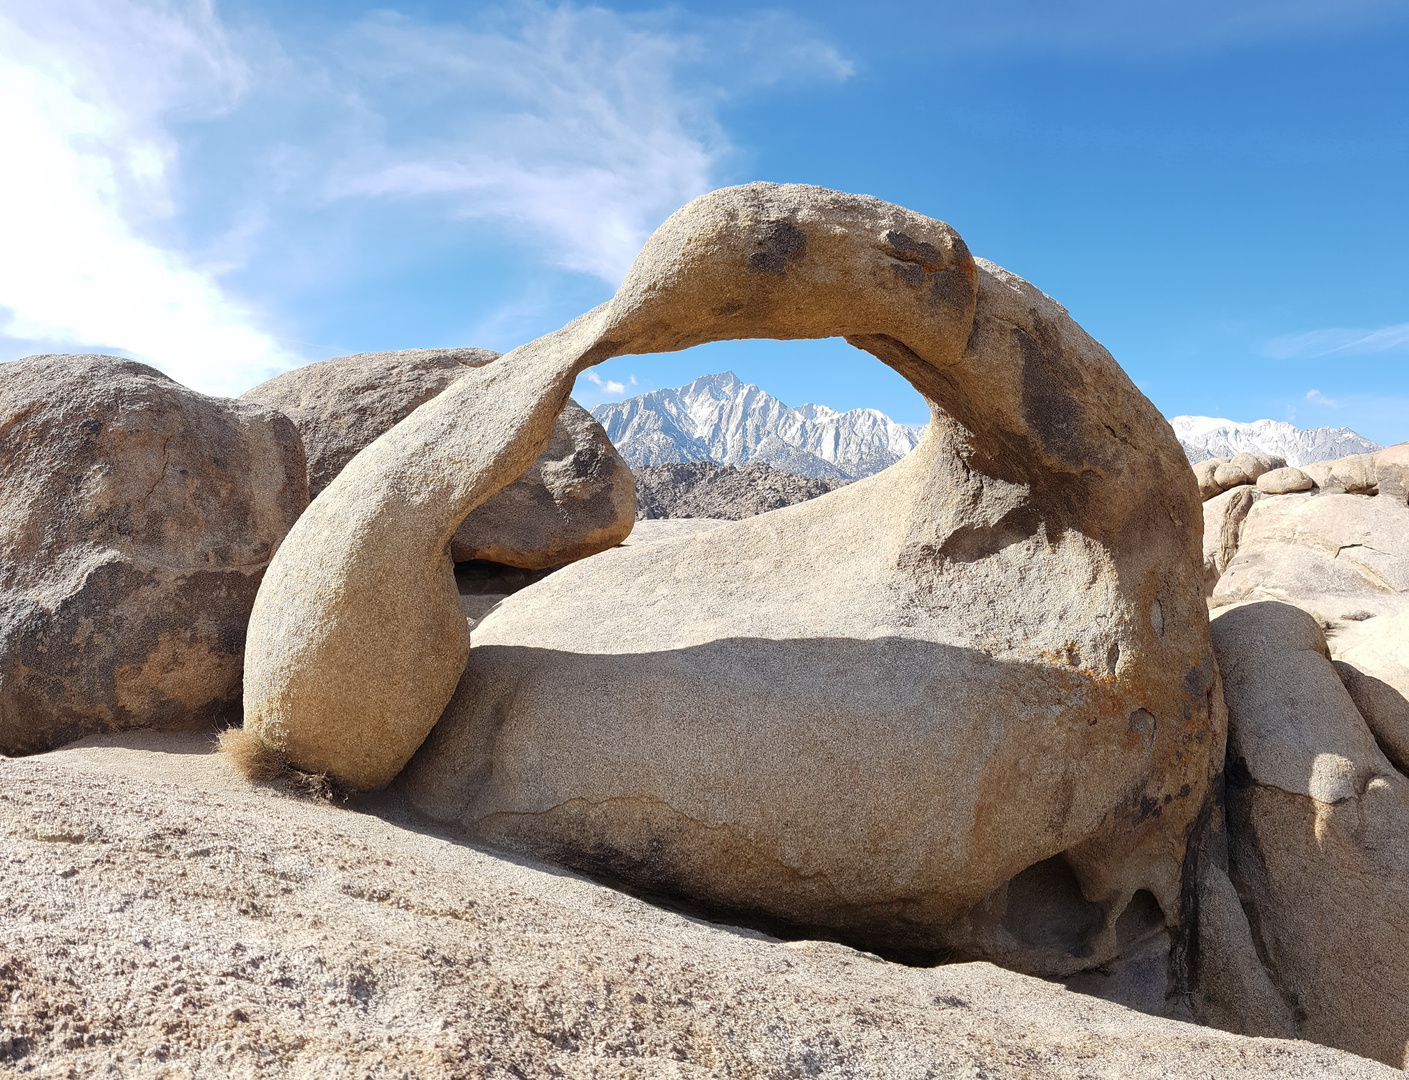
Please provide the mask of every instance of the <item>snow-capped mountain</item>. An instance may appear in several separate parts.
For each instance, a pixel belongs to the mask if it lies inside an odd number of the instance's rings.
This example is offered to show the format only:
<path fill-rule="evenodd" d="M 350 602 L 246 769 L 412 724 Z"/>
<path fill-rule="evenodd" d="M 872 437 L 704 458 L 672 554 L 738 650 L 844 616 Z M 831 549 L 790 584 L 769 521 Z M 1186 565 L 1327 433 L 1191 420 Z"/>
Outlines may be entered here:
<path fill-rule="evenodd" d="M 817 404 L 791 408 L 754 385 L 741 382 L 731 371 L 699 378 L 683 388 L 658 390 L 625 401 L 597 406 L 592 412 L 626 461 L 633 467 L 683 461 L 710 461 L 723 465 L 743 465 L 759 462 L 798 476 L 856 480 L 888 467 L 916 446 L 925 428 L 898 424 L 876 409 L 859 409 L 841 412 Z"/>
<path fill-rule="evenodd" d="M 1169 420 L 1191 464 L 1214 457 L 1230 456 L 1240 452 L 1265 453 L 1284 458 L 1289 465 L 1298 466 L 1318 461 L 1375 451 L 1382 448 L 1347 428 L 1330 428 L 1300 429 L 1287 422 L 1265 419 L 1247 423 L 1197 416 L 1176 416 Z"/>
<path fill-rule="evenodd" d="M 901 458 L 917 445 L 925 428 L 898 424 L 875 408 L 840 412 L 819 404 L 791 408 L 753 384 L 742 383 L 731 371 L 702 377 L 679 389 L 662 389 L 616 403 L 602 404 L 591 411 L 627 462 L 634 467 L 696 461 L 739 466 L 760 462 L 797 476 L 851 481 L 878 472 Z M 1289 423 L 1265 419 L 1249 423 L 1197 416 L 1176 416 L 1169 420 L 1191 463 L 1246 451 L 1280 456 L 1293 466 L 1381 449 L 1349 428 L 1300 429 Z"/>

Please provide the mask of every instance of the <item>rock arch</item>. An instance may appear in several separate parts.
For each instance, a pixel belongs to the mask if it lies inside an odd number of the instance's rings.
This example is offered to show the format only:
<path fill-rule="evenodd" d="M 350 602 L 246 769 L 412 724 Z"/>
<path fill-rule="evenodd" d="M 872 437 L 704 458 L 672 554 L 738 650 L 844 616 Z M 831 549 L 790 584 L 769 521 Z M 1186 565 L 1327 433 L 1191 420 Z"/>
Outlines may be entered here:
<path fill-rule="evenodd" d="M 651 237 L 612 301 L 466 377 L 362 452 L 299 521 L 271 565 L 251 619 L 245 681 L 247 726 L 285 747 L 292 762 L 370 789 L 390 782 L 446 713 L 407 781 L 423 809 L 473 825 L 495 820 L 494 838 L 739 908 L 760 908 L 807 925 L 884 927 L 887 940 L 989 941 L 999 931 L 1004 884 L 1026 867 L 1061 853 L 1105 915 L 1104 939 L 1139 889 L 1177 913 L 1184 839 L 1223 751 L 1205 609 L 1200 595 L 1201 519 L 1193 476 L 1169 427 L 1110 357 L 1054 301 L 1006 271 L 974 259 L 950 226 L 878 200 L 811 187 L 755 184 L 711 193 L 682 208 Z M 570 567 L 513 599 L 477 630 L 474 662 L 444 547 L 461 519 L 536 457 L 579 372 L 616 354 L 672 351 L 720 338 L 841 336 L 897 369 L 933 406 L 922 447 L 888 471 L 816 500 L 669 546 L 612 552 Z M 820 814 L 816 822 L 771 822 L 757 784 L 793 783 L 797 811 L 840 781 L 848 745 L 879 749 L 892 775 L 853 770 L 855 812 Z M 765 750 L 757 731 L 793 713 L 778 750 L 792 766 L 751 771 L 741 756 Z M 664 766 L 671 737 L 698 768 Z M 672 803 L 672 783 L 722 791 Z M 671 715 L 704 697 L 683 729 Z M 593 584 L 620 590 L 607 601 L 591 599 Z M 688 587 L 693 564 L 712 587 Z M 837 866 L 840 850 L 868 853 Z"/>

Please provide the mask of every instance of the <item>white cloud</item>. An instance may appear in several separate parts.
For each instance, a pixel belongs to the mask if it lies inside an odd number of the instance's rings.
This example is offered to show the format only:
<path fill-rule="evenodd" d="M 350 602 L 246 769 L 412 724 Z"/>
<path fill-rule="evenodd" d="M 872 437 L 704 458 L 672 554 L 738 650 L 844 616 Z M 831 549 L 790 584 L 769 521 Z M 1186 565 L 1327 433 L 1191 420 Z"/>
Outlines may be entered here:
<path fill-rule="evenodd" d="M 386 13 L 360 23 L 336 43 L 336 54 L 365 113 L 363 146 L 339 165 L 328 189 L 336 197 L 447 199 L 453 214 L 467 218 L 493 218 L 524 225 L 545 262 L 618 283 L 650 232 L 673 210 L 716 186 L 717 163 L 729 148 L 713 116 L 724 83 L 710 66 L 729 60 L 735 86 L 760 86 L 786 78 L 845 79 L 852 68 L 835 50 L 807 35 L 783 15 L 678 27 L 661 15 L 631 17 L 600 9 L 522 2 L 476 28 L 424 24 Z"/>
<path fill-rule="evenodd" d="M 387 203 L 417 203 L 421 217 L 505 224 L 529 266 L 567 268 L 616 285 L 649 232 L 674 209 L 716 185 L 730 147 L 715 118 L 724 99 L 784 80 L 847 78 L 851 65 L 789 15 L 703 20 L 675 8 L 637 15 L 535 1 L 472 9 L 457 22 L 434 24 L 384 12 L 355 22 L 308 23 L 295 33 L 250 24 L 235 34 L 218 17 L 212 0 L 0 0 L 0 138 L 8 154 L 0 184 L 0 350 L 118 352 L 150 362 L 203 391 L 234 392 L 303 359 L 227 286 L 230 271 L 258 267 L 294 288 L 357 277 L 369 268 L 337 263 L 350 249 L 328 230 L 332 207 L 371 231 L 396 218 Z M 204 228 L 199 255 L 188 229 Z"/>
<path fill-rule="evenodd" d="M 595 372 L 589 371 L 584 373 L 586 379 L 600 389 L 605 396 L 620 396 L 625 394 L 628 388 L 628 384 L 613 380 L 604 380 Z M 634 387 L 638 384 L 636 378 L 633 374 L 629 380 L 629 386 Z"/>
<path fill-rule="evenodd" d="M 1332 408 L 1341 408 L 1338 402 L 1326 397 L 1318 389 L 1311 389 L 1306 393 L 1305 398 L 1308 402 L 1314 404 Z"/>
<path fill-rule="evenodd" d="M 154 364 L 185 383 L 210 392 L 237 392 L 262 375 L 299 361 L 259 327 L 254 314 L 225 293 L 213 270 L 194 264 L 171 238 L 160 235 L 177 210 L 174 192 L 178 145 L 168 126 L 172 119 L 207 116 L 226 108 L 243 90 L 247 74 L 208 1 L 51 0 L 42 4 L 5 3 L 0 9 L 0 143 L 8 151 L 0 177 L 0 333 L 39 349 L 119 351 Z"/>
<path fill-rule="evenodd" d="M 1332 328 L 1279 336 L 1268 341 L 1262 349 L 1263 355 L 1276 359 L 1299 359 L 1316 358 L 1336 354 L 1363 354 L 1393 352 L 1409 352 L 1409 323 L 1402 323 L 1373 330 L 1342 328 Z"/>

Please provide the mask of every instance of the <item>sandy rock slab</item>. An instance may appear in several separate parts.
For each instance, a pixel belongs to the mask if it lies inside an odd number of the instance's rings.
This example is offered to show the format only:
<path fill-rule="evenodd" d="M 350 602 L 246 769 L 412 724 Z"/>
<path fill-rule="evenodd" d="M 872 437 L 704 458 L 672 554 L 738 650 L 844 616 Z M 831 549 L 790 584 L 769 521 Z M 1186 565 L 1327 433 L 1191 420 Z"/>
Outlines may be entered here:
<path fill-rule="evenodd" d="M 1269 498 L 1248 494 L 1240 521 L 1218 516 L 1215 508 L 1251 489 L 1239 489 L 1205 503 L 1205 553 L 1216 547 L 1223 562 L 1210 602 L 1214 608 L 1255 601 L 1277 600 L 1303 607 L 1325 623 L 1354 623 L 1404 610 L 1409 603 L 1409 509 L 1391 499 L 1349 494 L 1290 494 Z"/>
<path fill-rule="evenodd" d="M 827 942 L 786 943 L 673 914 L 581 879 L 450 842 L 408 821 L 389 799 L 355 809 L 296 798 L 234 778 L 198 736 L 98 737 L 43 757 L 0 761 L 0 1073 L 17 1076 L 419 1078 L 500 1077 L 819 1077 L 934 1078 L 1392 1077 L 1397 1070 L 1306 1043 L 1246 1038 L 1150 1017 L 981 963 L 926 970 L 897 966 Z"/>

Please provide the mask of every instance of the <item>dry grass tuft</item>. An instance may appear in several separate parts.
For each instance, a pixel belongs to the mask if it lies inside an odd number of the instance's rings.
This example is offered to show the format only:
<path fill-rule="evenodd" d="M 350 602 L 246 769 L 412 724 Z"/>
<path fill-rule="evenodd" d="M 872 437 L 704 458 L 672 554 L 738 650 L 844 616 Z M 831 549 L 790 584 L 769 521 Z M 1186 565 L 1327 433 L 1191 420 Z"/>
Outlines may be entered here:
<path fill-rule="evenodd" d="M 333 778 L 326 773 L 309 773 L 291 769 L 288 776 L 290 786 L 296 794 L 313 801 L 331 802 L 347 802 L 348 792 Z"/>
<path fill-rule="evenodd" d="M 218 739 L 218 750 L 227 756 L 238 771 L 252 781 L 272 781 L 283 775 L 287 766 L 282 751 L 259 736 L 242 728 L 232 727 L 221 733 Z"/>
<path fill-rule="evenodd" d="M 281 750 L 263 738 L 242 728 L 231 727 L 218 736 L 218 750 L 229 758 L 239 772 L 251 781 L 264 782 L 280 781 L 285 790 L 298 797 L 314 801 L 333 802 L 346 802 L 349 794 L 337 780 L 324 773 L 310 773 L 299 770 L 290 765 Z"/>

